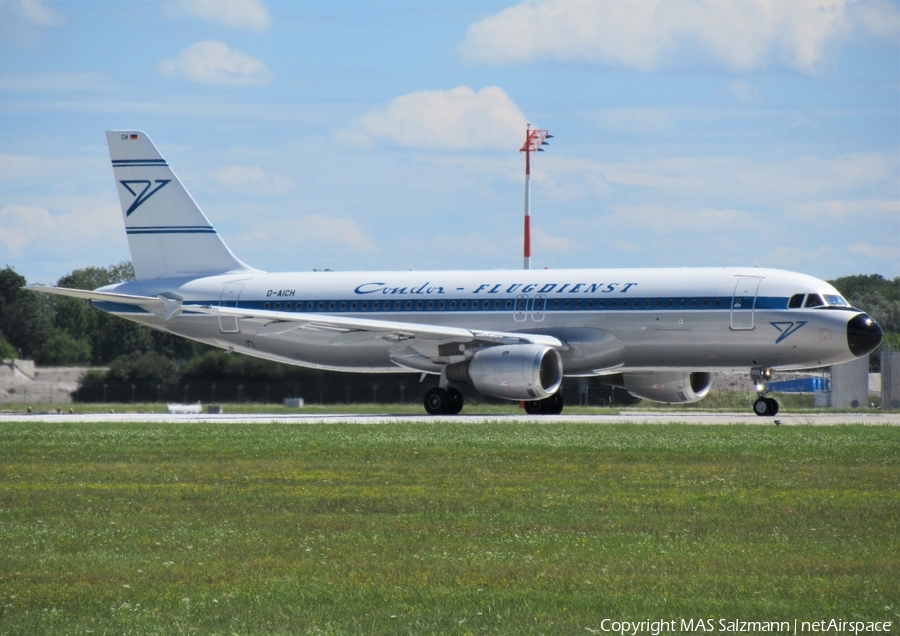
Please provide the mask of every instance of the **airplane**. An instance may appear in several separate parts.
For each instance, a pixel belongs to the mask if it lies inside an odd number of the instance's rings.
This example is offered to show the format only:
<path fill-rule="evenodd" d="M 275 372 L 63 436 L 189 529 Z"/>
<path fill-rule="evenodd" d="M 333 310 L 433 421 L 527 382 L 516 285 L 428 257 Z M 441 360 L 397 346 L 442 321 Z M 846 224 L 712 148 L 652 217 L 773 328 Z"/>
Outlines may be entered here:
<path fill-rule="evenodd" d="M 87 299 L 97 308 L 129 320 L 230 351 L 306 367 L 353 372 L 417 372 L 438 377 L 438 384 L 425 393 L 424 408 L 432 415 L 459 414 L 465 400 L 457 387 L 467 383 L 484 395 L 523 403 L 527 414 L 561 414 L 564 405 L 560 389 L 563 377 L 596 377 L 603 383 L 623 388 L 636 397 L 667 404 L 694 403 L 709 393 L 716 370 L 747 370 L 758 394 L 752 410 L 759 416 L 774 416 L 780 408 L 765 386 L 776 370 L 803 370 L 847 362 L 873 352 L 882 342 L 883 330 L 869 315 L 851 306 L 832 285 L 811 276 L 782 270 L 753 267 L 447 271 L 391 271 L 267 273 L 246 265 L 232 253 L 147 135 L 140 130 L 113 130 L 106 135 L 136 280 L 90 290 L 28 286 L 32 291 Z"/>

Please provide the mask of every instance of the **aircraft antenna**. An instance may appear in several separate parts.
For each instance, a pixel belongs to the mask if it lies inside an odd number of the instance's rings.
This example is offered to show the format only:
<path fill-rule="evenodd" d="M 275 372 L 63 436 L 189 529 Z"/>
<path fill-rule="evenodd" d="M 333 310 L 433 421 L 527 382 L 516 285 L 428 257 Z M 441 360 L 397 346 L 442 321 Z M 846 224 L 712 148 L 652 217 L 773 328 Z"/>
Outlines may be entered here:
<path fill-rule="evenodd" d="M 524 230 L 524 269 L 531 269 L 531 235 L 530 220 L 531 216 L 530 211 L 530 154 L 533 152 L 544 152 L 542 146 L 548 145 L 547 139 L 554 137 L 546 130 L 531 129 L 528 122 L 526 132 L 526 140 L 524 145 L 520 148 L 520 152 L 525 152 L 526 157 L 525 168 L 525 207 Z"/>

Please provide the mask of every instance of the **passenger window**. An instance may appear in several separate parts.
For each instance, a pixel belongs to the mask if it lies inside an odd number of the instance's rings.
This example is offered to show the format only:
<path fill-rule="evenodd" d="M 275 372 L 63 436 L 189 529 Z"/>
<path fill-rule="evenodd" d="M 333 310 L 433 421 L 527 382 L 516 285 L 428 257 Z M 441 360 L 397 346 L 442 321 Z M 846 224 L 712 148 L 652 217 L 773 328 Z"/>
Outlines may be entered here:
<path fill-rule="evenodd" d="M 270 303 L 266 302 L 264 305 L 264 310 L 268 310 L 270 307 Z"/>
<path fill-rule="evenodd" d="M 361 309 L 364 311 L 368 309 L 368 302 L 364 301 L 361 306 Z"/>
<path fill-rule="evenodd" d="M 467 308 L 467 301 L 463 300 L 462 302 L 461 300 L 460 307 L 463 311 L 464 310 Z"/>
<path fill-rule="evenodd" d="M 512 301 L 508 300 L 505 303 L 505 308 L 507 309 L 511 309 L 512 305 Z"/>
<path fill-rule="evenodd" d="M 406 305 L 405 306 L 406 310 L 410 310 L 412 307 L 412 301 L 406 301 Z"/>
<path fill-rule="evenodd" d="M 356 302 L 352 302 L 350 306 L 351 311 L 355 311 L 357 307 L 357 303 Z"/>
<path fill-rule="evenodd" d="M 292 303 L 288 302 L 285 305 L 285 310 L 288 311 L 291 309 Z"/>
<path fill-rule="evenodd" d="M 500 309 L 500 301 L 494 301 L 494 309 Z"/>
<path fill-rule="evenodd" d="M 276 302 L 274 308 L 274 310 L 280 310 L 281 304 L 280 302 Z"/>
<path fill-rule="evenodd" d="M 341 302 L 340 305 L 340 309 L 341 311 L 345 311 L 346 309 L 346 304 L 345 302 Z"/>
<path fill-rule="evenodd" d="M 434 306 L 434 302 L 433 301 L 429 301 L 427 306 L 428 310 L 433 310 Z"/>
<path fill-rule="evenodd" d="M 456 307 L 456 301 L 451 301 L 450 304 L 449 308 L 453 311 Z"/>
<path fill-rule="evenodd" d="M 416 309 L 420 311 L 423 307 L 423 302 L 421 301 L 417 301 L 416 305 Z"/>
<path fill-rule="evenodd" d="M 334 311 L 335 309 L 335 302 L 330 302 L 329 305 L 329 311 Z"/>
<path fill-rule="evenodd" d="M 825 304 L 820 295 L 816 294 L 809 294 L 806 300 L 805 307 L 819 307 Z"/>
<path fill-rule="evenodd" d="M 804 294 L 794 294 L 790 299 L 788 305 L 788 309 L 793 309 L 802 307 L 804 298 Z"/>

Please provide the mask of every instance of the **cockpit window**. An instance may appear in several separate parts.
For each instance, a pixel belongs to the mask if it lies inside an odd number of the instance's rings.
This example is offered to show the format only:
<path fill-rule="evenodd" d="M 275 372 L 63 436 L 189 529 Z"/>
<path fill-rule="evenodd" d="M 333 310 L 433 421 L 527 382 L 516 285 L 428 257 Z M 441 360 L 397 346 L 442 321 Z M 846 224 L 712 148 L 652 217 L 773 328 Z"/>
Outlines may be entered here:
<path fill-rule="evenodd" d="M 824 306 L 825 304 L 822 298 L 819 294 L 808 294 L 805 305 L 806 308 Z"/>
<path fill-rule="evenodd" d="M 842 297 L 838 295 L 825 295 L 824 297 L 827 305 L 833 307 L 850 307 L 850 304 Z"/>
<path fill-rule="evenodd" d="M 788 308 L 791 309 L 799 308 L 803 306 L 803 302 L 805 295 L 803 294 L 794 294 L 790 299 L 788 304 Z"/>

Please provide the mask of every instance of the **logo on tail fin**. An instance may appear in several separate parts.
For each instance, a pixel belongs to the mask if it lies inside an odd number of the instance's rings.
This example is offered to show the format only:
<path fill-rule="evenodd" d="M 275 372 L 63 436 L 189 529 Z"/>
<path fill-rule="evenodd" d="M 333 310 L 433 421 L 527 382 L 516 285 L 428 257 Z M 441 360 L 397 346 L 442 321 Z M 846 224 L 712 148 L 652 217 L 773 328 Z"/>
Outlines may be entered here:
<path fill-rule="evenodd" d="M 171 181 L 172 180 L 155 180 L 156 187 L 151 190 L 151 181 L 147 180 L 124 180 L 119 182 L 136 198 L 126 212 L 126 218 L 148 199 Z M 131 187 L 138 184 L 142 185 L 143 189 L 137 192 Z"/>

